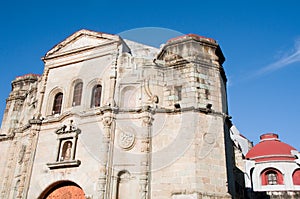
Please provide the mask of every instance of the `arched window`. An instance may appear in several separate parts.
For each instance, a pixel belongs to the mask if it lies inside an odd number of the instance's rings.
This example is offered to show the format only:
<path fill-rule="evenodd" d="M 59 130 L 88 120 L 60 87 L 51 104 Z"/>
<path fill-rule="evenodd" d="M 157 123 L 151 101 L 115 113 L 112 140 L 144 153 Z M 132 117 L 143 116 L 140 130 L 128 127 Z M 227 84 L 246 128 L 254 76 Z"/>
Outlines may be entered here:
<path fill-rule="evenodd" d="M 268 171 L 270 172 L 266 173 L 267 179 L 267 184 L 270 185 L 277 185 L 278 183 L 278 178 L 277 173 L 273 171 Z"/>
<path fill-rule="evenodd" d="M 91 107 L 99 107 L 101 102 L 101 98 L 102 86 L 100 85 L 96 85 L 95 87 L 94 85 L 92 92 Z"/>
<path fill-rule="evenodd" d="M 262 178 L 262 185 L 279 185 L 283 184 L 283 177 L 280 171 L 277 170 L 272 168 L 273 169 L 267 169 L 263 172 L 261 176 Z"/>
<path fill-rule="evenodd" d="M 297 169 L 293 174 L 292 178 L 293 176 L 293 184 L 296 185 L 300 185 L 300 169 Z"/>
<path fill-rule="evenodd" d="M 76 84 L 75 83 L 73 95 L 73 99 L 72 106 L 77 106 L 81 104 L 82 92 L 83 84 L 84 83 L 80 82 Z"/>
<path fill-rule="evenodd" d="M 52 112 L 53 114 L 57 114 L 61 113 L 62 104 L 63 98 L 63 94 L 61 93 L 59 93 L 55 95 L 53 106 Z"/>

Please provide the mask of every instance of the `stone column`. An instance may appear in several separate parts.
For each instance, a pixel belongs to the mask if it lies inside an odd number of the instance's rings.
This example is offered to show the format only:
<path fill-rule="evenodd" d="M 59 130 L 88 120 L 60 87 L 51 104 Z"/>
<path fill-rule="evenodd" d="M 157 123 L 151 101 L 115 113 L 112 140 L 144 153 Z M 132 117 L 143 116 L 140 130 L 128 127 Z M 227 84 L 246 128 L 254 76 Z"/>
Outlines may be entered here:
<path fill-rule="evenodd" d="M 116 199 L 117 197 L 117 190 L 118 176 L 114 175 L 112 175 L 112 182 L 111 197 L 112 199 Z"/>
<path fill-rule="evenodd" d="M 113 120 L 113 115 L 111 109 L 108 109 L 104 110 L 104 113 L 102 121 L 104 130 L 103 132 L 103 136 L 101 150 L 100 161 L 100 167 L 99 186 L 99 199 L 105 199 L 106 192 L 108 185 L 109 187 L 108 180 L 108 174 L 109 170 L 108 165 L 109 154 L 111 133 L 111 128 Z"/>
<path fill-rule="evenodd" d="M 150 153 L 151 133 L 152 119 L 153 121 L 152 115 L 150 112 L 150 107 L 148 106 L 143 108 L 142 119 L 142 124 L 146 129 L 142 135 L 141 153 L 143 154 L 140 164 L 141 164 L 141 169 L 140 180 L 139 185 L 140 183 L 140 193 L 141 199 L 145 199 L 149 198 L 149 191 L 150 187 L 149 183 L 150 169 L 150 161 L 151 157 Z"/>

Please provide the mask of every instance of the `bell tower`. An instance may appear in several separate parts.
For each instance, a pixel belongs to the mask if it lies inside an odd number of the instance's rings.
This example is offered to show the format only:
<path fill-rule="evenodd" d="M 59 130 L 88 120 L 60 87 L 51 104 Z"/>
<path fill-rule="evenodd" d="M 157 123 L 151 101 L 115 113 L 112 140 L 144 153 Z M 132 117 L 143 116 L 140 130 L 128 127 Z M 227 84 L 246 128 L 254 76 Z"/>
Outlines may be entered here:
<path fill-rule="evenodd" d="M 231 198 L 229 193 L 233 194 L 235 189 L 231 182 L 234 182 L 233 178 L 232 153 L 232 147 L 229 136 L 229 129 L 231 125 L 228 114 L 226 90 L 226 76 L 222 65 L 225 59 L 221 50 L 217 42 L 213 39 L 200 36 L 193 34 L 186 35 L 169 40 L 160 51 L 155 60 L 158 69 L 164 72 L 164 80 L 162 106 L 164 110 L 160 110 L 168 120 L 161 129 L 154 123 L 162 120 L 163 114 L 155 114 L 154 119 L 152 132 L 156 134 L 152 139 L 153 146 L 152 148 L 153 155 L 152 168 L 156 168 L 161 162 L 172 156 L 172 163 L 164 165 L 152 173 L 152 198 L 163 198 L 158 191 L 154 187 L 158 186 L 163 187 L 168 187 L 168 184 L 172 184 L 171 192 L 172 199 L 183 198 Z M 163 155 L 163 150 L 169 151 Z M 153 151 L 160 151 L 161 153 L 154 153 Z M 166 146 L 162 148 L 162 143 Z"/>
<path fill-rule="evenodd" d="M 219 46 L 215 40 L 192 34 L 186 35 L 169 40 L 163 48 L 155 61 L 161 68 L 165 70 L 166 84 L 164 99 L 166 107 L 176 104 L 182 108 L 192 107 L 212 110 L 222 113 L 227 113 L 226 82 L 227 80 L 222 65 L 225 59 Z"/>
<path fill-rule="evenodd" d="M 39 75 L 32 74 L 28 74 L 23 76 L 18 77 L 11 83 L 12 89 L 10 94 L 6 101 L 6 107 L 3 118 L 2 124 L 2 128 L 1 128 L 3 132 L 8 132 L 9 135 L 12 134 L 15 129 L 27 125 L 28 121 L 32 118 L 35 113 L 37 104 L 37 89 L 38 85 Z"/>

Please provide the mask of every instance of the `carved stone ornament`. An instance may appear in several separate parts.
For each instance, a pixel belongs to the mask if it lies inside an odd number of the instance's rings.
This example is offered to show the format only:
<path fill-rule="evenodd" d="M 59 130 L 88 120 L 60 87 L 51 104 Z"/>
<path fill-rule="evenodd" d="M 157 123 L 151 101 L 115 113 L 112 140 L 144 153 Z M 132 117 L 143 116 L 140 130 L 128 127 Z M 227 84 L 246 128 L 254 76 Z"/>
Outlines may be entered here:
<path fill-rule="evenodd" d="M 141 153 L 142 152 L 144 152 L 148 153 L 149 151 L 149 147 L 150 139 L 149 138 L 147 139 L 142 141 Z"/>
<path fill-rule="evenodd" d="M 165 61 L 173 61 L 177 59 L 182 59 L 182 55 L 181 57 L 179 54 L 171 52 L 172 51 L 167 51 L 166 55 L 165 56 Z"/>
<path fill-rule="evenodd" d="M 148 101 L 152 103 L 157 103 L 155 104 L 159 103 L 159 97 L 157 95 L 153 95 L 150 88 L 149 79 L 146 79 L 144 85 L 145 92 L 149 98 Z"/>
<path fill-rule="evenodd" d="M 109 128 L 110 127 L 113 120 L 114 119 L 110 116 L 106 116 L 104 117 L 102 122 L 103 122 L 104 127 Z"/>
<path fill-rule="evenodd" d="M 212 133 L 205 133 L 204 136 L 204 141 L 208 144 L 214 144 L 216 141 L 216 135 Z"/>
<path fill-rule="evenodd" d="M 142 125 L 145 126 L 151 126 L 152 125 L 152 121 L 153 119 L 151 115 L 152 114 L 147 113 L 143 115 L 142 118 Z"/>
<path fill-rule="evenodd" d="M 56 129 L 56 134 L 60 135 L 61 134 L 75 133 L 78 134 L 82 131 L 74 125 L 73 126 L 73 121 L 71 121 L 69 125 L 64 125 L 60 128 L 57 131 Z"/>
<path fill-rule="evenodd" d="M 19 164 L 23 162 L 24 157 L 26 150 L 26 146 L 24 145 L 22 145 L 20 150 L 18 158 L 18 162 Z"/>
<path fill-rule="evenodd" d="M 134 146 L 135 140 L 135 134 L 131 132 L 127 132 L 121 131 L 120 132 L 118 136 L 118 143 L 120 147 L 124 149 L 128 149 L 132 148 L 133 144 Z"/>
<path fill-rule="evenodd" d="M 55 160 L 55 162 L 51 162 L 46 164 L 47 165 L 49 169 L 55 169 L 72 167 L 76 167 L 80 166 L 81 162 L 80 160 L 75 159 L 75 152 L 78 136 L 81 132 L 82 131 L 73 124 L 73 120 L 70 120 L 70 123 L 64 125 L 55 131 L 57 135 L 58 139 L 58 143 L 57 154 Z"/>

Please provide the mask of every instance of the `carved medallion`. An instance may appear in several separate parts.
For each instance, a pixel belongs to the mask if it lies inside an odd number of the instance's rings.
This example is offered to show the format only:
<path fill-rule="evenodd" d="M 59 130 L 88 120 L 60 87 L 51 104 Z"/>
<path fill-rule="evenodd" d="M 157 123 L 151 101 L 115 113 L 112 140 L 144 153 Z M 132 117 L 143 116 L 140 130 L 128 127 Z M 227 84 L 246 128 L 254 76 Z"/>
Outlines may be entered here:
<path fill-rule="evenodd" d="M 125 149 L 129 149 L 133 146 L 135 141 L 135 137 L 134 133 L 130 132 L 128 132 L 120 131 L 118 138 L 118 143 L 121 148 Z"/>
<path fill-rule="evenodd" d="M 216 135 L 212 133 L 205 133 L 204 136 L 204 141 L 208 144 L 212 144 L 216 142 Z"/>

